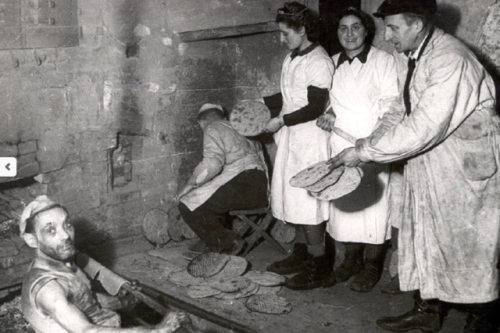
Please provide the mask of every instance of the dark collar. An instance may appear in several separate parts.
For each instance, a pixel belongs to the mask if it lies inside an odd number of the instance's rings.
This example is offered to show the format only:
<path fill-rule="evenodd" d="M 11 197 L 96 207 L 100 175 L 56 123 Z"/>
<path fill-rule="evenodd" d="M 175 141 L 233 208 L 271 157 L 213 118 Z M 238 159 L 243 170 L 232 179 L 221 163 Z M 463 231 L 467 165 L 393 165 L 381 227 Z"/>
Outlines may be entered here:
<path fill-rule="evenodd" d="M 348 60 L 349 64 L 356 58 L 362 63 L 366 63 L 368 54 L 371 48 L 371 45 L 367 44 L 361 52 L 353 58 L 352 59 L 348 57 L 345 51 L 346 50 L 342 51 L 339 57 L 337 67 L 338 67 L 343 63 Z"/>
<path fill-rule="evenodd" d="M 291 54 L 291 58 L 293 59 L 297 56 L 302 56 L 310 52 L 318 46 L 320 44 L 317 42 L 315 42 L 303 50 L 301 51 L 300 51 L 297 49 L 293 50 Z"/>

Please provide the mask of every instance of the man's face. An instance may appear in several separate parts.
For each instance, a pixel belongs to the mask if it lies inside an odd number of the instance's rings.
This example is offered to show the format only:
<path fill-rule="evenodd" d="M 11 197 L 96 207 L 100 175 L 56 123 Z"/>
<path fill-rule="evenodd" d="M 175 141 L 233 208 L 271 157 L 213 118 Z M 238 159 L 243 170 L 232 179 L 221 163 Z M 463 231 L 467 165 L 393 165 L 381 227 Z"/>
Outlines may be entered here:
<path fill-rule="evenodd" d="M 48 256 L 56 260 L 65 261 L 71 258 L 75 254 L 74 239 L 75 234 L 73 225 L 64 209 L 57 207 L 41 213 L 35 217 L 35 233 L 38 243 L 39 250 Z"/>
<path fill-rule="evenodd" d="M 384 21 L 386 26 L 385 35 L 385 40 L 391 42 L 398 53 L 410 51 L 415 51 L 419 45 L 417 40 L 419 31 L 418 24 L 419 21 L 415 21 L 409 25 L 405 18 L 404 14 L 398 14 L 396 15 L 385 16 Z"/>
<path fill-rule="evenodd" d="M 302 44 L 305 38 L 302 37 L 304 37 L 303 28 L 298 31 L 292 28 L 289 28 L 287 24 L 280 22 L 278 24 L 280 32 L 280 41 L 286 43 L 287 46 L 289 50 L 294 50 L 300 47 Z"/>

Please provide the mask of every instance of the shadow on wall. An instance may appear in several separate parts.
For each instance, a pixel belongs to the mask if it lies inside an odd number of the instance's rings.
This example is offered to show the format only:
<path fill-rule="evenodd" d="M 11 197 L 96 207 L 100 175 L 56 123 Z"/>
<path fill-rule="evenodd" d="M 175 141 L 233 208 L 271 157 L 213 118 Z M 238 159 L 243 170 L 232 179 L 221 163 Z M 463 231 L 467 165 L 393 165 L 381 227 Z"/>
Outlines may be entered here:
<path fill-rule="evenodd" d="M 438 11 L 435 18 L 435 26 L 443 30 L 449 34 L 456 36 L 456 32 L 460 23 L 461 23 L 462 17 L 459 7 L 449 4 L 439 4 Z"/>
<path fill-rule="evenodd" d="M 101 230 L 94 224 L 83 218 L 75 218 L 73 221 L 75 228 L 75 245 L 78 251 L 82 252 L 103 263 L 115 257 L 115 244 L 111 241 L 111 237 L 105 231 Z"/>
<path fill-rule="evenodd" d="M 458 28 L 462 20 L 462 17 L 460 8 L 451 4 L 440 4 L 434 22 L 435 26 L 454 36 L 455 36 Z M 499 96 L 500 92 L 500 79 L 499 64 L 494 63 L 477 47 L 470 42 L 472 41 L 466 41 L 462 40 L 476 55 L 491 76 L 492 76 L 495 83 L 497 97 Z M 500 116 L 500 105 L 497 98 L 496 111 Z"/>

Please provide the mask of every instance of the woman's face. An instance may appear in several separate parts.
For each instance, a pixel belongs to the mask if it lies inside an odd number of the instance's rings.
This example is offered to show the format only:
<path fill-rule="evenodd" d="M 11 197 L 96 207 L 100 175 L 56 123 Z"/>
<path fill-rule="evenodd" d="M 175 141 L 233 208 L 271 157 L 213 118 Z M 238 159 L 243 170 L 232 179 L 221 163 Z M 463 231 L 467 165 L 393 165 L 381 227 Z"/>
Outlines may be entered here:
<path fill-rule="evenodd" d="M 337 32 L 340 43 L 346 52 L 349 57 L 353 57 L 358 54 L 363 50 L 366 37 L 367 37 L 367 31 L 365 27 L 359 18 L 355 16 L 352 15 L 343 17 L 340 21 L 339 26 Z"/>
<path fill-rule="evenodd" d="M 294 50 L 298 48 L 300 49 L 306 39 L 305 34 L 305 30 L 302 26 L 297 32 L 294 28 L 289 28 L 287 24 L 280 22 L 278 24 L 280 32 L 280 40 L 282 43 L 286 43 L 289 50 Z"/>

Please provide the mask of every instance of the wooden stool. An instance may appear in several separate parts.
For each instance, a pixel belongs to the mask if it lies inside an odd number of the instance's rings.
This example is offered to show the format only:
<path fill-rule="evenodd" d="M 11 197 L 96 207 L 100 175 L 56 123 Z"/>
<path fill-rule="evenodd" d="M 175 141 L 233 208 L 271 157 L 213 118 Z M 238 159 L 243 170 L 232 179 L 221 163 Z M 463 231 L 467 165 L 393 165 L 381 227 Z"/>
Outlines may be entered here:
<path fill-rule="evenodd" d="M 243 256 L 247 254 L 256 244 L 259 240 L 262 235 L 266 240 L 276 249 L 283 254 L 287 254 L 287 251 L 273 238 L 268 234 L 267 230 L 274 218 L 273 218 L 271 210 L 267 207 L 263 208 L 259 208 L 255 209 L 245 210 L 230 211 L 229 214 L 231 216 L 236 216 L 244 222 L 247 226 L 249 228 L 253 229 L 253 233 L 245 239 L 247 243 L 247 247 L 241 255 Z M 248 217 L 254 217 L 254 222 Z"/>

